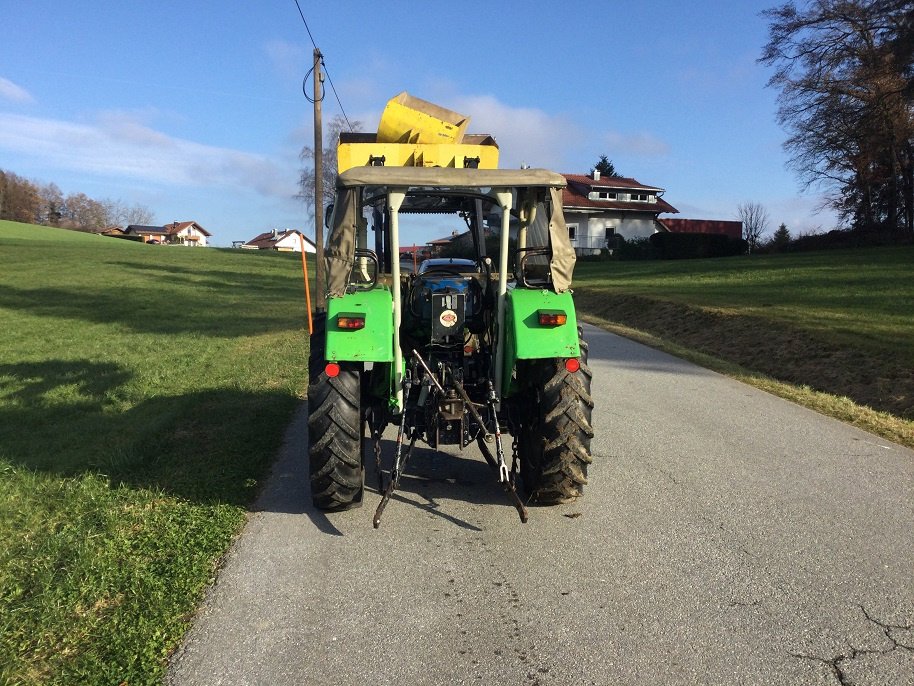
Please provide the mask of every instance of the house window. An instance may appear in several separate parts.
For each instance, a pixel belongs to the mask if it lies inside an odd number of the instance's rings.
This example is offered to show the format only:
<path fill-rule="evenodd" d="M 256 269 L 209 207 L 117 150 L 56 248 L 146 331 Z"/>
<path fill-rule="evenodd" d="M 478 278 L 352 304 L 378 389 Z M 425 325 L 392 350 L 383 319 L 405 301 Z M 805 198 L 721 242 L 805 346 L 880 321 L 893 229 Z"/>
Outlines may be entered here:
<path fill-rule="evenodd" d="M 615 200 L 617 196 L 615 192 L 599 192 L 598 195 L 599 199 L 611 200 Z"/>
<path fill-rule="evenodd" d="M 647 202 L 648 198 L 648 194 L 644 193 L 632 193 L 630 196 L 630 200 L 634 202 Z"/>
<path fill-rule="evenodd" d="M 614 236 L 616 231 L 615 227 L 607 225 L 605 228 L 605 233 L 607 237 Z"/>
<path fill-rule="evenodd" d="M 576 224 L 567 224 L 569 238 L 572 242 L 576 241 L 576 236 L 578 225 Z"/>

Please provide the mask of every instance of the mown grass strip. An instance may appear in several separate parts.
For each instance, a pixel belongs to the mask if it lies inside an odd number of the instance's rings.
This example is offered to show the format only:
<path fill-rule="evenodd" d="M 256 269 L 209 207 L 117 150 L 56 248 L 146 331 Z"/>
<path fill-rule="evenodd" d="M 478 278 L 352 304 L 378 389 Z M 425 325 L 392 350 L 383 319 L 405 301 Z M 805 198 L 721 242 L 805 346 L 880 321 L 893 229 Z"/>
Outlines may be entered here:
<path fill-rule="evenodd" d="M 678 262 L 611 263 L 582 262 L 576 272 L 576 303 L 593 322 L 706 366 L 903 444 L 914 447 L 914 301 L 914 248 L 898 248 Z"/>
<path fill-rule="evenodd" d="M 161 680 L 167 656 L 185 630 L 203 590 L 240 527 L 278 448 L 285 428 L 306 387 L 306 339 L 300 261 L 296 256 L 154 246 L 0 221 L 0 684 L 154 684 Z"/>

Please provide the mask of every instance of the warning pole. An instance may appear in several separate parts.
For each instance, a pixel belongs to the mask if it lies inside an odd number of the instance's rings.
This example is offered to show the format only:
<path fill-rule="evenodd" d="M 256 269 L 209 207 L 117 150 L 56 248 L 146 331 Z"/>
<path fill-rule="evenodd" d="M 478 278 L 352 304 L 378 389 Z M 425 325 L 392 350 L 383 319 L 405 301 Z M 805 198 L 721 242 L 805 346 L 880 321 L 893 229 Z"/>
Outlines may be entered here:
<path fill-rule="evenodd" d="M 313 326 L 311 300 L 309 278 L 306 255 L 304 237 L 302 234 L 299 234 L 301 253 L 305 294 L 309 335 L 313 334 Z"/>

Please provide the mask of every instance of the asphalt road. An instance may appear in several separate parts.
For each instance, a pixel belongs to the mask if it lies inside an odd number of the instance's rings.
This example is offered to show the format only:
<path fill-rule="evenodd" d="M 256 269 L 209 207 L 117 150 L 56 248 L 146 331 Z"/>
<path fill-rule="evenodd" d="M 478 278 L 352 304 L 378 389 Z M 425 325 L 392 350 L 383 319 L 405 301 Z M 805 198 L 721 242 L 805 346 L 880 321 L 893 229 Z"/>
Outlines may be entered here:
<path fill-rule="evenodd" d="M 174 654 L 167 684 L 263 684 L 435 684 L 569 685 L 574 684 L 914 684 L 914 452 L 675 358 L 589 327 L 596 408 L 590 485 L 584 498 L 572 505 L 532 509 L 529 523 L 522 524 L 476 452 L 442 456 L 417 449 L 398 496 L 389 504 L 379 531 L 370 524 L 379 495 L 368 492 L 364 508 L 325 516 L 311 507 L 306 478 L 306 418 L 303 410 L 290 430 L 273 477 L 182 647 Z"/>

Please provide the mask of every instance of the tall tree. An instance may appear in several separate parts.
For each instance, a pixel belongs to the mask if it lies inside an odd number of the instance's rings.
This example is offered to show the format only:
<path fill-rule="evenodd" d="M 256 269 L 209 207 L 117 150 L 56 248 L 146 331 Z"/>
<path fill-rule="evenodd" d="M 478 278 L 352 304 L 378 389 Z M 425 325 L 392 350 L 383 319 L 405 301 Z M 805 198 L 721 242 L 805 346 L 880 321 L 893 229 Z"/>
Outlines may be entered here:
<path fill-rule="evenodd" d="M 769 216 L 767 211 L 764 206 L 759 203 L 751 202 L 743 202 L 738 205 L 737 212 L 739 218 L 743 225 L 743 236 L 749 246 L 750 253 L 758 248 L 761 242 L 761 238 L 766 231 L 769 223 Z"/>
<path fill-rule="evenodd" d="M 59 187 L 54 183 L 48 184 L 43 184 L 39 186 L 39 194 L 41 201 L 38 219 L 39 223 L 52 226 L 58 226 L 65 213 L 65 202 L 63 193 Z"/>
<path fill-rule="evenodd" d="M 0 218 L 25 223 L 33 223 L 39 220 L 41 202 L 38 186 L 31 181 L 11 172 L 0 170 Z"/>
<path fill-rule="evenodd" d="M 830 204 L 858 229 L 888 228 L 914 235 L 914 18 L 914 3 L 910 0 L 810 0 L 801 6 L 791 1 L 763 13 L 770 21 L 768 42 L 759 61 L 776 68 L 768 85 L 780 89 L 778 118 L 789 134 L 784 145 L 793 167 L 807 186 L 818 185 L 827 192 Z"/>
<path fill-rule="evenodd" d="M 124 226 L 133 224 L 140 225 L 152 225 L 155 221 L 155 215 L 153 211 L 146 206 L 136 202 L 134 205 L 127 207 L 123 219 Z"/>
<path fill-rule="evenodd" d="M 95 200 L 80 192 L 68 195 L 65 200 L 65 213 L 66 223 L 69 227 L 85 230 L 99 229 L 104 228 L 107 223 L 107 213 L 105 205 L 101 202 Z"/>
<path fill-rule="evenodd" d="M 597 164 L 593 167 L 592 171 L 598 171 L 602 176 L 611 177 L 615 177 L 619 176 L 612 161 L 605 155 L 601 155 Z"/>
<path fill-rule="evenodd" d="M 782 222 L 774 233 L 769 245 L 773 250 L 778 251 L 785 249 L 790 242 L 791 236 L 786 224 Z"/>

